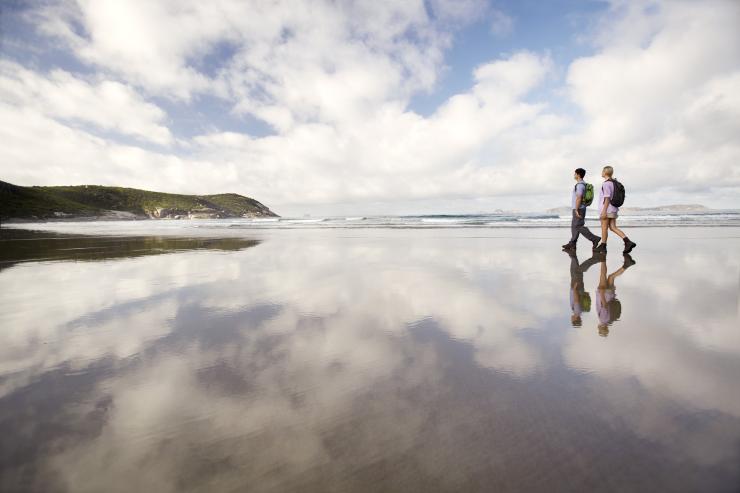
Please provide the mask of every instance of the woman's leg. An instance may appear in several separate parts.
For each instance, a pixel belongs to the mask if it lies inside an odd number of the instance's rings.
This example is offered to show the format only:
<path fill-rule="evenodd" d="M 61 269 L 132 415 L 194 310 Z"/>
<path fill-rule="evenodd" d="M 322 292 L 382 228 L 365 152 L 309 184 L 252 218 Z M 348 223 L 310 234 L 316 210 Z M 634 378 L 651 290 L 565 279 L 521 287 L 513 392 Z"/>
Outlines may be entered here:
<path fill-rule="evenodd" d="M 605 260 L 602 259 L 600 267 L 600 274 L 598 286 L 599 294 L 604 294 L 600 291 L 606 289 L 610 286 L 609 285 L 607 273 L 607 265 Z"/>
<path fill-rule="evenodd" d="M 608 219 L 609 223 L 609 229 L 619 236 L 620 238 L 624 239 L 626 235 L 617 227 L 617 219 L 613 218 L 615 219 Z"/>
<path fill-rule="evenodd" d="M 616 278 L 617 277 L 621 275 L 625 272 L 626 268 L 623 266 L 611 274 L 607 277 L 607 286 L 610 288 L 615 288 L 614 282 Z"/>
<path fill-rule="evenodd" d="M 605 219 L 601 219 L 601 233 L 602 231 L 601 239 L 601 243 L 602 243 L 606 244 L 607 242 L 609 226 L 609 219 L 607 218 L 603 218 Z"/>

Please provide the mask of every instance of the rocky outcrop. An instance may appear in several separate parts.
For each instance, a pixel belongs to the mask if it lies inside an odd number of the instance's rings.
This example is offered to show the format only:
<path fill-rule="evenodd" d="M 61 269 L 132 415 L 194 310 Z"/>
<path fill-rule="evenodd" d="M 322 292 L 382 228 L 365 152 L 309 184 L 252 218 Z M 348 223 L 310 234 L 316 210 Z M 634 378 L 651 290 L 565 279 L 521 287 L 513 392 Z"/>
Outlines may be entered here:
<path fill-rule="evenodd" d="M 188 211 L 183 209 L 169 208 L 164 208 L 160 207 L 147 212 L 147 216 L 152 219 L 178 219 L 187 218 L 189 213 Z"/>
<path fill-rule="evenodd" d="M 172 220 L 189 219 L 217 219 L 235 217 L 246 217 L 250 218 L 257 217 L 273 217 L 272 213 L 268 214 L 262 211 L 258 211 L 244 214 L 241 216 L 234 214 L 229 211 L 203 207 L 191 210 L 172 208 L 157 208 L 147 213 L 147 217 L 154 219 L 168 219 Z"/>

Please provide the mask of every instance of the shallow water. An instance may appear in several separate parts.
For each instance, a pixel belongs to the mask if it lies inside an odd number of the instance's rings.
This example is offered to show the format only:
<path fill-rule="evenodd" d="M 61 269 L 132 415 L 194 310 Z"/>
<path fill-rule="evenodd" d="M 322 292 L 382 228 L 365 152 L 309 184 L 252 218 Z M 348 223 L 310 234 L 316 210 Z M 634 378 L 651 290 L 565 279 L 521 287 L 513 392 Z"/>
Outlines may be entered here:
<path fill-rule="evenodd" d="M 24 227 L 44 230 L 69 231 L 91 231 L 100 232 L 111 231 L 126 232 L 147 229 L 151 232 L 183 231 L 204 229 L 222 231 L 226 229 L 246 230 L 303 229 L 437 229 L 463 228 L 468 229 L 505 229 L 570 227 L 572 213 L 543 212 L 538 213 L 512 212 L 470 214 L 453 214 L 390 216 L 352 216 L 245 218 L 233 218 L 202 220 L 175 220 L 153 221 L 148 220 L 120 221 L 70 221 L 27 223 Z M 632 211 L 620 212 L 619 223 L 622 227 L 638 228 L 647 227 L 740 227 L 740 210 L 708 210 L 701 211 L 670 212 L 650 211 Z M 599 223 L 596 208 L 591 208 L 586 215 L 586 223 L 589 227 L 599 229 Z"/>
<path fill-rule="evenodd" d="M 636 264 L 620 272 L 623 260 L 615 241 L 605 263 L 582 245 L 577 263 L 560 251 L 565 229 L 301 230 L 228 231 L 212 227 L 195 238 L 148 237 L 142 228 L 134 238 L 73 236 L 2 231 L 0 245 L 0 491 L 549 491 L 737 491 L 740 484 L 740 228 L 641 228 L 634 232 Z M 571 308 L 572 296 L 582 305 L 580 321 Z"/>

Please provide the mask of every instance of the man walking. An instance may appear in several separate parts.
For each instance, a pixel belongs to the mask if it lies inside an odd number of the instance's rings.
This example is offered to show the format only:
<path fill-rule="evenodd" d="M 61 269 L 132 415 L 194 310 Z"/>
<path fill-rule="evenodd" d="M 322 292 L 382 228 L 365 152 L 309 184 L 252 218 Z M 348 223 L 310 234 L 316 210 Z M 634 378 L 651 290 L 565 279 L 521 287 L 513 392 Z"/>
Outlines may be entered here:
<path fill-rule="evenodd" d="M 595 246 L 595 251 L 606 253 L 607 247 L 608 231 L 610 230 L 623 239 L 624 245 L 623 254 L 629 254 L 636 245 L 636 244 L 629 239 L 622 230 L 617 227 L 617 221 L 619 208 L 622 204 L 624 197 L 624 188 L 613 178 L 614 170 L 612 166 L 605 166 L 602 171 L 602 176 L 605 180 L 602 185 L 598 203 L 599 211 L 599 218 L 601 223 L 602 237 L 601 243 Z M 616 197 L 616 189 L 615 182 L 622 188 L 621 199 L 614 204 L 612 202 Z"/>
<path fill-rule="evenodd" d="M 566 244 L 562 246 L 565 251 L 575 251 L 578 238 L 581 234 L 592 242 L 594 250 L 597 246 L 601 238 L 593 234 L 585 225 L 585 220 L 587 204 L 585 199 L 586 191 L 586 183 L 582 180 L 585 176 L 586 172 L 583 168 L 577 168 L 574 173 L 574 179 L 576 182 L 572 194 L 572 207 L 571 240 Z"/>

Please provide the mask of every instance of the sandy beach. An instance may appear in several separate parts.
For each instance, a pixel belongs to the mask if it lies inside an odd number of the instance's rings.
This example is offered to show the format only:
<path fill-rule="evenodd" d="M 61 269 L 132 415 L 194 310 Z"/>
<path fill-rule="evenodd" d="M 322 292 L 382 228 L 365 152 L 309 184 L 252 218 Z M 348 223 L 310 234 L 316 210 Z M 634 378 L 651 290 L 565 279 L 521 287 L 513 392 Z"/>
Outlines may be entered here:
<path fill-rule="evenodd" d="M 0 249 L 0 490 L 59 491 L 231 491 L 249 483 L 249 491 L 729 491 L 740 482 L 740 420 L 738 315 L 740 228 L 640 228 L 632 264 L 600 291 L 601 274 L 618 272 L 625 262 L 615 243 L 604 263 L 581 244 L 576 262 L 559 248 L 566 229 L 430 229 L 188 230 L 186 236 L 171 226 L 149 238 L 144 229 L 134 236 L 60 233 L 1 230 Z M 582 278 L 577 324 L 571 299 Z"/>

